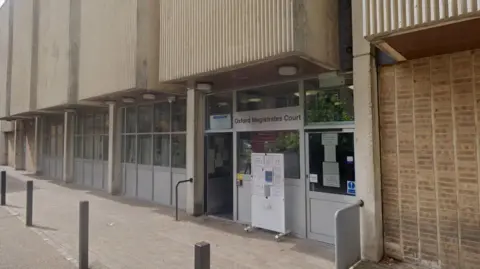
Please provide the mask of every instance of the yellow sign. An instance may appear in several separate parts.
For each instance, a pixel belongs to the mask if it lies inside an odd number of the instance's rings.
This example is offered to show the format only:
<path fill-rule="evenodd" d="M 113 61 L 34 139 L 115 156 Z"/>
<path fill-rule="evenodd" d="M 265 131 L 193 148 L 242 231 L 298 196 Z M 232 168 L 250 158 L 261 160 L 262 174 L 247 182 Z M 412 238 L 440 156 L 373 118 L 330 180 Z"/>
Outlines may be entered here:
<path fill-rule="evenodd" d="M 242 181 L 244 176 L 244 174 L 239 174 L 241 173 L 237 174 L 237 180 Z"/>

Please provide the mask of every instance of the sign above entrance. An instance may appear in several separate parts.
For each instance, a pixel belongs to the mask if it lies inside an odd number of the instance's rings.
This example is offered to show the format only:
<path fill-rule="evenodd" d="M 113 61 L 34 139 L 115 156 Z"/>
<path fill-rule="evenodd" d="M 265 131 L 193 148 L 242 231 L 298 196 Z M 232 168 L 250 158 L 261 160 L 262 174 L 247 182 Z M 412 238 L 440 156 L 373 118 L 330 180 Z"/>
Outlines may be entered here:
<path fill-rule="evenodd" d="M 285 130 L 293 130 L 302 128 L 303 121 L 300 107 L 289 107 L 285 108 L 239 112 L 235 113 L 233 121 L 234 129 L 241 132 L 248 131 L 262 131 Z"/>

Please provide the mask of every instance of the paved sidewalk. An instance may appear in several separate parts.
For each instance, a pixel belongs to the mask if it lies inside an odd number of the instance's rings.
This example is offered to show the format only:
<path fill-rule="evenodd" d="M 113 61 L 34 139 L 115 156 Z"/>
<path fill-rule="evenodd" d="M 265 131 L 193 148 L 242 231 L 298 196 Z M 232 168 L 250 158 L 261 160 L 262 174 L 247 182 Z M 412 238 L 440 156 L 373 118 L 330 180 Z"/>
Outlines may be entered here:
<path fill-rule="evenodd" d="M 68 261 L 51 245 L 42 239 L 40 235 L 33 230 L 25 227 L 24 223 L 18 218 L 10 213 L 8 207 L 4 207 L 0 209 L 0 269 L 29 269 L 33 268 L 42 269 L 75 269 L 74 263 Z"/>
<path fill-rule="evenodd" d="M 318 242 L 289 238 L 284 242 L 278 243 L 273 240 L 273 235 L 260 232 L 244 233 L 242 225 L 205 218 L 194 218 L 181 214 L 179 223 L 174 221 L 174 210 L 136 201 L 121 197 L 113 197 L 101 192 L 88 190 L 72 185 L 60 185 L 52 181 L 34 180 L 34 211 L 33 222 L 46 238 L 67 258 L 75 261 L 78 251 L 78 202 L 84 200 L 90 201 L 90 257 L 92 268 L 126 268 L 130 269 L 139 268 L 145 269 L 154 268 L 184 269 L 193 268 L 193 247 L 196 242 L 205 241 L 211 243 L 212 261 L 212 268 L 226 269 L 231 268 L 240 269 L 273 268 L 278 269 L 313 268 L 330 269 L 334 267 L 334 250 Z M 8 194 L 7 203 L 13 206 L 10 210 L 24 217 L 25 191 L 22 189 Z M 7 175 L 22 181 L 32 178 L 8 167 L 0 167 L 7 170 Z"/>

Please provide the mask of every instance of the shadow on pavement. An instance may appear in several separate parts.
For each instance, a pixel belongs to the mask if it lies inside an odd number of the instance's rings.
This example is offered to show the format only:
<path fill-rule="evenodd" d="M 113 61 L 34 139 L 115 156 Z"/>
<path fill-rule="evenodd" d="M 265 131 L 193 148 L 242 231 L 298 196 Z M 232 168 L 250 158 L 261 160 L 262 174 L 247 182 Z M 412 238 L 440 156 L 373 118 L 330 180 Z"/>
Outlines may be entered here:
<path fill-rule="evenodd" d="M 41 230 L 50 231 L 58 231 L 58 229 L 48 227 L 34 224 L 33 227 Z"/>

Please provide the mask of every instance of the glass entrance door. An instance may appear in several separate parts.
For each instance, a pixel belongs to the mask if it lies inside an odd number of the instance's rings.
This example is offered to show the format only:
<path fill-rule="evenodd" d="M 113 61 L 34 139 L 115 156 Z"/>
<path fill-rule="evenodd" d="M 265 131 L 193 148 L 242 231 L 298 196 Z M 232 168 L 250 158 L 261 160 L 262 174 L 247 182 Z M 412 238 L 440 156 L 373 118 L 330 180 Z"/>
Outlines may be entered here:
<path fill-rule="evenodd" d="M 353 131 L 343 130 L 337 131 L 306 132 L 306 176 L 308 192 L 307 197 L 308 221 L 307 225 L 308 231 L 308 237 L 317 240 L 331 244 L 333 244 L 335 239 L 334 217 L 336 211 L 350 204 L 355 203 L 355 182 L 354 159 L 354 135 Z"/>

